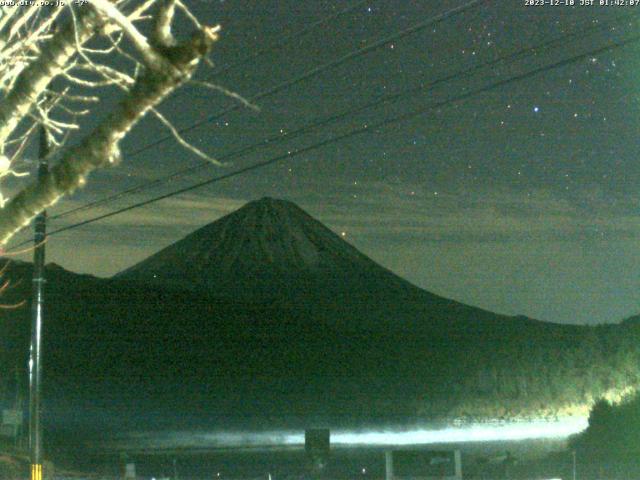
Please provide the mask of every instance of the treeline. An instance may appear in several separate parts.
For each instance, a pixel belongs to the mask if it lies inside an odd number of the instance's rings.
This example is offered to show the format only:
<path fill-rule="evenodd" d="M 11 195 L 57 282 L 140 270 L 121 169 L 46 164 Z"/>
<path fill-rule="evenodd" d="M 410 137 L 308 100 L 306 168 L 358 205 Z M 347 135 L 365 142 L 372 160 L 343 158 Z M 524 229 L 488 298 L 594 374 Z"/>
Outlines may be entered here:
<path fill-rule="evenodd" d="M 156 417 L 163 420 L 188 408 L 196 425 L 203 415 L 220 424 L 235 416 L 240 419 L 260 418 L 278 424 L 295 418 L 302 424 L 310 418 L 367 424 L 376 419 L 390 423 L 459 419 L 505 419 L 585 413 L 596 400 L 640 388 L 640 323 L 632 320 L 621 324 L 592 327 L 552 324 L 519 317 L 506 317 L 441 302 L 426 306 L 418 294 L 398 308 L 387 300 L 355 303 L 349 309 L 342 305 L 241 304 L 218 299 L 212 294 L 153 288 L 131 288 L 127 285 L 75 275 L 59 269 L 49 272 L 48 315 L 45 338 L 47 408 L 63 419 L 63 408 L 75 413 L 90 405 L 123 420 L 132 407 L 145 412 L 157 412 Z M 5 405 L 13 401 L 16 365 L 22 373 L 25 386 L 29 331 L 28 308 L 0 312 L 0 397 Z M 21 300 L 30 296 L 27 281 L 7 295 L 7 301 Z M 27 270 L 17 275 L 29 279 Z M 76 422 L 78 414 L 67 413 Z"/>
<path fill-rule="evenodd" d="M 621 403 L 615 404 L 603 399 L 595 403 L 590 412 L 588 429 L 571 439 L 570 448 L 576 452 L 577 463 L 582 477 L 595 478 L 612 478 L 637 477 L 640 473 L 640 395 L 636 394 Z"/>
<path fill-rule="evenodd" d="M 420 412 L 426 416 L 441 413 L 451 417 L 478 418 L 504 418 L 540 416 L 551 417 L 577 413 L 586 414 L 589 407 L 601 397 L 616 401 L 640 388 L 640 325 L 632 322 L 619 325 L 604 325 L 592 327 L 581 327 L 541 324 L 520 329 L 514 325 L 513 330 L 505 329 L 502 338 L 473 336 L 460 343 L 462 354 L 454 356 L 441 356 L 441 367 L 451 364 L 451 370 L 458 370 L 440 386 L 443 396 L 424 401 Z"/>

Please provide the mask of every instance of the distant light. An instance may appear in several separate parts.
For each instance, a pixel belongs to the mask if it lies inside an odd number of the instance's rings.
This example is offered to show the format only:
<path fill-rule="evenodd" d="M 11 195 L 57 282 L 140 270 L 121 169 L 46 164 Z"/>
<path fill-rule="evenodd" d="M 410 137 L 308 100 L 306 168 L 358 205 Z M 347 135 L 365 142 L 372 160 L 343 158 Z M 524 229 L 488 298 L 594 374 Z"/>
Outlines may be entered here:
<path fill-rule="evenodd" d="M 433 444 L 502 441 L 516 441 L 532 439 L 566 438 L 587 428 L 588 422 L 587 417 L 564 417 L 554 421 L 540 420 L 504 422 L 497 421 L 437 429 L 418 428 L 411 430 L 379 430 L 357 431 L 337 430 L 331 432 L 331 444 L 336 447 L 426 445 Z M 196 447 L 203 448 L 210 446 L 214 448 L 226 447 L 228 448 L 294 446 L 304 445 L 304 433 L 288 431 L 256 432 L 203 432 L 173 431 L 158 435 L 145 433 L 133 434 L 117 447 L 122 450 L 133 444 L 136 447 L 152 445 L 156 448 Z M 221 478 L 219 471 L 216 476 Z"/>
<path fill-rule="evenodd" d="M 584 430 L 588 425 L 587 418 L 566 418 L 553 422 L 541 420 L 537 421 L 507 423 L 503 424 L 493 423 L 472 425 L 468 427 L 447 428 L 436 430 L 415 430 L 403 432 L 357 432 L 352 433 L 340 432 L 333 433 L 331 440 L 333 445 L 409 445 L 447 443 L 480 442 L 497 441 L 514 441 L 530 439 L 555 438 L 564 438 Z"/>
<path fill-rule="evenodd" d="M 541 110 L 540 109 L 538 106 L 535 106 L 533 109 L 534 112 L 537 113 Z"/>
<path fill-rule="evenodd" d="M 366 468 L 362 468 L 362 474 L 366 474 Z"/>

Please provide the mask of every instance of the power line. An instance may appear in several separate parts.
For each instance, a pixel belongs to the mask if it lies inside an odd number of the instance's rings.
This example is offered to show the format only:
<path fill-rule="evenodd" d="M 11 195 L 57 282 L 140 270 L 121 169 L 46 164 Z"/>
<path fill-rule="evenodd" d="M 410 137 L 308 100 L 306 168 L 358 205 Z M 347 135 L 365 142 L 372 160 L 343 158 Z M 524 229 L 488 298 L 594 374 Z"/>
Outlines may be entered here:
<path fill-rule="evenodd" d="M 282 47 L 293 40 L 304 36 L 314 29 L 333 20 L 343 15 L 350 13 L 365 4 L 371 2 L 371 0 L 361 0 L 346 8 L 312 23 L 298 31 L 282 37 L 276 42 L 270 46 L 257 50 L 252 54 L 243 59 L 237 61 L 215 70 L 207 77 L 212 78 L 217 76 L 239 66 L 245 65 L 249 62 L 263 55 L 274 51 Z"/>
<path fill-rule="evenodd" d="M 282 82 L 267 90 L 252 96 L 248 100 L 253 103 L 292 87 L 327 70 L 341 65 L 353 59 L 357 58 L 388 44 L 446 20 L 490 1 L 491 0 L 472 0 L 462 5 L 451 9 L 427 20 L 383 38 L 367 46 L 348 53 L 335 60 L 314 68 L 290 80 Z M 225 115 L 241 108 L 241 106 L 236 104 L 217 114 L 208 117 L 178 131 L 181 134 L 187 133 L 205 124 L 219 119 Z M 132 157 L 172 139 L 173 135 L 167 135 L 157 140 L 125 154 L 127 157 Z"/>
<path fill-rule="evenodd" d="M 372 1 L 370 0 L 360 0 L 350 6 L 316 21 L 291 34 L 281 37 L 274 43 L 264 48 L 258 49 L 246 57 L 237 61 L 216 69 L 207 75 L 208 79 L 212 79 L 222 74 L 239 66 L 245 65 L 251 61 L 261 56 L 278 50 L 293 40 L 303 37 L 316 28 L 340 17 L 341 16 L 352 12 L 363 5 Z"/>
<path fill-rule="evenodd" d="M 126 207 L 54 230 L 48 234 L 51 236 L 92 223 L 184 193 L 214 183 L 250 172 L 321 148 L 327 145 L 397 123 L 409 120 L 436 108 L 440 108 L 515 82 L 523 80 L 551 70 L 571 64 L 592 56 L 601 54 L 640 41 L 640 34 L 619 42 L 614 43 L 570 57 L 488 85 L 448 99 L 421 108 L 413 111 L 383 120 L 379 122 L 351 130 L 305 147 L 279 155 L 268 160 L 262 161 L 227 174 L 211 178 L 165 194 L 130 205 Z M 18 243 L 13 249 L 23 245 Z"/>
<path fill-rule="evenodd" d="M 473 0 L 464 4 L 437 15 L 406 29 L 383 38 L 366 47 L 350 52 L 333 61 L 312 69 L 291 80 L 283 82 L 268 90 L 255 95 L 248 100 L 251 102 L 255 102 L 268 96 L 272 95 L 336 66 L 340 65 L 352 59 L 365 54 L 387 44 L 453 17 L 489 1 L 490 0 Z M 241 106 L 235 105 L 217 114 L 208 117 L 189 126 L 178 130 L 181 135 L 206 124 L 212 122 L 233 111 L 237 110 Z M 132 157 L 161 144 L 174 137 L 172 135 L 168 135 L 125 154 L 128 157 Z M 50 219 L 61 218 L 77 211 L 87 209 L 83 207 L 78 207 L 72 210 L 63 212 Z M 131 187 L 125 194 L 136 191 L 138 187 Z M 91 207 L 105 202 L 101 201 L 91 202 Z M 117 194 L 109 198 L 119 198 L 121 194 Z M 175 178 L 172 174 L 171 178 Z"/>
<path fill-rule="evenodd" d="M 471 67 L 465 70 L 445 76 L 426 84 L 394 94 L 384 95 L 357 107 L 348 109 L 320 120 L 316 120 L 283 135 L 275 135 L 256 143 L 228 153 L 219 158 L 223 162 L 249 153 L 263 146 L 272 145 L 286 141 L 323 126 L 333 123 L 346 117 L 388 103 L 392 103 L 419 92 L 436 86 L 442 83 L 469 77 L 483 69 L 499 65 L 507 65 L 530 55 L 535 55 L 543 51 L 566 45 L 566 41 L 577 36 L 585 34 L 593 30 L 603 30 L 622 20 L 627 21 L 632 17 L 640 15 L 640 11 L 631 15 L 623 15 L 615 18 L 607 24 L 592 25 L 590 21 L 585 28 L 580 28 L 540 44 L 518 50 L 512 53 Z M 62 218 L 66 216 L 112 202 L 127 195 L 142 191 L 187 174 L 208 168 L 210 164 L 200 164 L 195 166 L 184 168 L 165 176 L 130 188 L 60 213 L 51 217 L 52 220 Z"/>

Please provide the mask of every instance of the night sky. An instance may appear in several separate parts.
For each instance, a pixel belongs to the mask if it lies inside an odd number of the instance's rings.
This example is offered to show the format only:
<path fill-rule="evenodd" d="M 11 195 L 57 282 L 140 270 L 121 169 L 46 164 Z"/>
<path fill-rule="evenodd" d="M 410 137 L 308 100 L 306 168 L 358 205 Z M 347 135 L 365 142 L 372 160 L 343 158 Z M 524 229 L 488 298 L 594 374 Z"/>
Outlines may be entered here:
<path fill-rule="evenodd" d="M 448 103 L 412 119 L 375 129 L 271 166 L 51 237 L 46 256 L 70 270 L 104 276 L 114 274 L 247 202 L 266 195 L 294 201 L 377 262 L 431 292 L 497 312 L 567 323 L 615 322 L 640 311 L 639 213 L 640 145 L 636 138 L 640 117 L 640 42 L 612 50 L 455 102 L 446 101 L 474 89 L 637 35 L 640 7 L 526 6 L 524 0 L 495 0 L 387 44 L 256 102 L 260 112 L 241 107 L 184 135 L 215 158 L 327 116 L 368 102 L 377 96 L 415 90 L 400 101 L 368 110 L 290 141 L 270 145 L 233 160 L 224 168 L 208 166 L 150 190 L 50 222 L 54 229 L 309 145 L 348 131 L 439 102 Z M 284 38 L 358 1 L 242 0 L 189 0 L 189 4 L 204 23 L 221 23 L 223 30 L 212 56 L 215 66 L 202 68 L 197 78 L 210 79 L 248 98 L 467 2 L 459 1 L 373 0 L 275 48 Z M 90 176 L 87 187 L 56 205 L 53 215 L 183 168 L 205 164 L 171 140 L 132 156 L 127 155 L 168 133 L 150 116 L 124 141 L 122 165 Z M 193 84 L 174 94 L 160 109 L 182 129 L 233 106 L 239 102 Z M 557 48 L 545 49 L 516 62 L 479 69 L 474 76 L 454 78 L 429 89 L 429 83 L 464 70 L 577 31 Z M 244 61 L 263 48 L 267 53 Z M 117 97 L 109 92 L 106 106 Z"/>

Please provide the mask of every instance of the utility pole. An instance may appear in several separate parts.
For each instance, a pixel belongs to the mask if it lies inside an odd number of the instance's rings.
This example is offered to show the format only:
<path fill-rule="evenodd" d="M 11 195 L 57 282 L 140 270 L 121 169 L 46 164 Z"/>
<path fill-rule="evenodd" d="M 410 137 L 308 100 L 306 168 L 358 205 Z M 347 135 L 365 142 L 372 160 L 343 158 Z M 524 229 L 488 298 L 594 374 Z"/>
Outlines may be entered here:
<path fill-rule="evenodd" d="M 42 325 L 44 301 L 44 292 L 45 274 L 44 270 L 46 227 L 46 212 L 42 211 L 35 219 L 34 252 L 33 273 L 31 335 L 29 370 L 29 441 L 31 472 L 31 480 L 42 480 L 43 476 L 42 467 L 42 440 L 41 411 L 41 357 Z M 48 163 L 46 158 L 49 151 L 49 146 L 46 129 L 41 126 L 39 137 L 39 157 L 38 180 L 41 181 L 48 172 Z"/>

